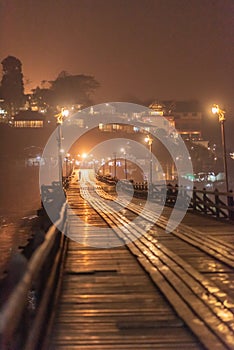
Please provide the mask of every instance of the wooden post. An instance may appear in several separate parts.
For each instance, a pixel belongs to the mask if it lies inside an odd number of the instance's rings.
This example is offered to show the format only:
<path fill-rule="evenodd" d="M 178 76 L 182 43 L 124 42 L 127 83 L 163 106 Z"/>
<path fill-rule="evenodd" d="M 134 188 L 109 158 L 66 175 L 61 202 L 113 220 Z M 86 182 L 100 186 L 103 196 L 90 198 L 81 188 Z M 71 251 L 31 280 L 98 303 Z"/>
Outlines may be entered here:
<path fill-rule="evenodd" d="M 228 212 L 229 218 L 230 220 L 234 220 L 234 200 L 232 191 L 229 191 L 229 194 L 232 193 L 230 194 L 232 195 L 228 195 L 227 199 L 228 203 Z"/>
<path fill-rule="evenodd" d="M 187 208 L 187 189 L 185 186 L 183 189 L 183 194 L 182 198 L 183 196 L 183 201 L 182 202 L 183 208 Z"/>
<path fill-rule="evenodd" d="M 206 188 L 203 188 L 203 192 L 204 190 L 203 195 L 203 202 L 204 210 L 204 214 L 207 214 L 207 199 Z"/>
<path fill-rule="evenodd" d="M 174 199 L 173 197 L 173 206 L 176 203 L 177 199 L 178 198 L 180 207 L 181 207 L 181 205 L 183 201 L 183 189 L 181 189 L 180 193 L 181 197 L 179 199 L 178 197 L 179 189 L 179 187 L 177 183 L 174 187 L 174 191 L 172 190 L 174 192 L 173 195 Z"/>
<path fill-rule="evenodd" d="M 196 211 L 196 187 L 194 187 L 193 192 L 193 210 Z"/>
<path fill-rule="evenodd" d="M 215 204 L 216 208 L 215 206 L 216 212 L 216 217 L 218 217 L 219 219 L 220 215 L 219 203 L 220 205 L 219 200 L 219 193 L 218 189 L 215 189 Z"/>

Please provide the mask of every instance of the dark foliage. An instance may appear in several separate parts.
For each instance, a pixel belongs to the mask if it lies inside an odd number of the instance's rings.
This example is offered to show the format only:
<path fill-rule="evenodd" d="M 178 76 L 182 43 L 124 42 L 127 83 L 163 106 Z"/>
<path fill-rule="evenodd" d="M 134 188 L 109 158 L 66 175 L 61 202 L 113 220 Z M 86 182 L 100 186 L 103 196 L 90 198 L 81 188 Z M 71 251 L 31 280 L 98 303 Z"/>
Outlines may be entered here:
<path fill-rule="evenodd" d="M 23 78 L 22 69 L 22 65 L 20 60 L 13 56 L 8 56 L 1 62 L 3 67 L 3 74 L 1 82 L 1 96 L 4 100 L 5 107 L 10 114 L 14 114 L 19 108 L 23 106 L 25 101 L 24 90 Z"/>

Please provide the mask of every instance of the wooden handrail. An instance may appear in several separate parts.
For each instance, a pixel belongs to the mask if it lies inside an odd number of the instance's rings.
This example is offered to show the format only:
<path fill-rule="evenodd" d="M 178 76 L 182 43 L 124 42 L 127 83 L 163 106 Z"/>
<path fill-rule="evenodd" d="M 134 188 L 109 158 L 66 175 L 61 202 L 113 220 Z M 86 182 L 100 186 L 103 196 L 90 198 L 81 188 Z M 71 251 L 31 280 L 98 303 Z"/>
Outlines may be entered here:
<path fill-rule="evenodd" d="M 204 193 L 214 195 L 216 191 L 217 192 L 218 192 L 219 195 L 224 196 L 233 196 L 233 194 L 232 190 L 231 190 L 227 192 L 221 192 L 217 190 L 212 191 L 204 189 L 199 189 L 195 188 L 192 190 L 194 190 L 198 193 Z"/>
<path fill-rule="evenodd" d="M 234 222 L 234 200 L 233 193 L 231 190 L 227 192 L 221 192 L 217 190 L 213 191 L 208 190 L 204 189 L 196 189 L 195 187 L 192 189 L 188 189 L 181 187 L 177 185 L 166 184 L 152 184 L 151 188 L 149 188 L 147 183 L 136 183 L 132 182 L 132 186 L 128 183 L 123 182 L 122 180 L 121 184 L 122 188 L 126 191 L 134 189 L 134 196 L 141 198 L 145 198 L 148 196 L 152 199 L 161 202 L 165 202 L 165 204 L 171 206 L 175 205 L 177 198 L 182 199 L 178 206 L 185 204 L 189 204 L 189 208 L 191 208 L 195 211 L 208 215 L 215 217 L 228 219 Z M 107 179 L 101 176 L 97 176 L 98 180 L 107 183 L 111 183 L 114 181 L 111 179 Z M 225 204 L 221 197 L 226 197 L 227 200 Z M 208 197 L 214 196 L 215 197 L 212 199 Z M 192 196 L 187 194 L 191 194 L 192 192 Z"/>
<path fill-rule="evenodd" d="M 58 231 L 57 227 L 63 227 L 65 222 L 66 206 L 68 205 L 64 203 L 60 212 L 60 218 L 50 228 L 47 233 L 43 242 L 33 254 L 31 258 L 28 263 L 27 268 L 24 275 L 22 279 L 15 288 L 4 306 L 0 312 L 0 335 L 3 342 L 7 339 L 10 339 L 16 330 L 25 308 L 27 303 L 28 292 L 30 291 L 33 282 L 37 277 L 42 267 L 49 255 L 55 243 L 56 235 L 59 231 Z"/>

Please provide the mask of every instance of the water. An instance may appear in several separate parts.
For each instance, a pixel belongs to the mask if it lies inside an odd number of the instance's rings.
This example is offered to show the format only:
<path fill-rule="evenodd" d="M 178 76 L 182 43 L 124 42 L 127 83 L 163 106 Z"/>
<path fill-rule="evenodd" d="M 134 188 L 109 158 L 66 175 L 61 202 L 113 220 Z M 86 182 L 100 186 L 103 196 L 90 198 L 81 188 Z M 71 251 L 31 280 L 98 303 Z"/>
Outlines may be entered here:
<path fill-rule="evenodd" d="M 0 248 L 0 278 L 7 265 L 8 262 L 12 255 L 17 251 L 19 246 L 23 246 L 25 245 L 30 234 L 30 223 L 35 215 L 37 210 L 40 206 L 40 196 L 38 180 L 38 167 L 25 167 L 23 159 L 20 161 L 11 159 L 1 164 L 0 171 L 0 237 L 1 241 Z"/>

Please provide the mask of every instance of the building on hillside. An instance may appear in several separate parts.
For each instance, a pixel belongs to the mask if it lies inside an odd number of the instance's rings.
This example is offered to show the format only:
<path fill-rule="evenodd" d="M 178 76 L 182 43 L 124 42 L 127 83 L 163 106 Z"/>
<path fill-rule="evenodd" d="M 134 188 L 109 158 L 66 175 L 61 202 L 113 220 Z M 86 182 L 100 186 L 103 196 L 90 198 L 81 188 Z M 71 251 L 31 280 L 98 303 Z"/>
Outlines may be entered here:
<path fill-rule="evenodd" d="M 23 110 L 25 111 L 21 111 L 16 115 L 15 115 L 14 119 L 12 122 L 12 126 L 16 128 L 43 128 L 45 125 L 45 116 L 42 114 L 38 112 L 29 110 Z"/>
<path fill-rule="evenodd" d="M 177 101 L 174 108 L 173 112 L 175 123 L 175 128 L 184 139 L 193 141 L 197 141 L 202 140 L 202 113 L 200 105 L 198 101 Z"/>
<path fill-rule="evenodd" d="M 202 140 L 201 124 L 202 122 L 202 112 L 198 101 L 164 101 L 160 102 L 153 102 L 149 107 L 152 111 L 148 117 L 147 115 L 147 122 L 152 122 L 158 118 L 162 117 L 162 116 L 168 120 L 170 126 L 176 129 L 179 134 L 186 140 L 197 141 Z"/>
<path fill-rule="evenodd" d="M 154 101 L 149 107 L 149 111 L 142 116 L 142 121 L 152 125 L 152 127 L 165 130 L 167 134 L 170 134 L 173 129 L 175 128 L 175 124 L 174 117 L 170 112 L 170 111 L 165 104 L 160 102 Z"/>

